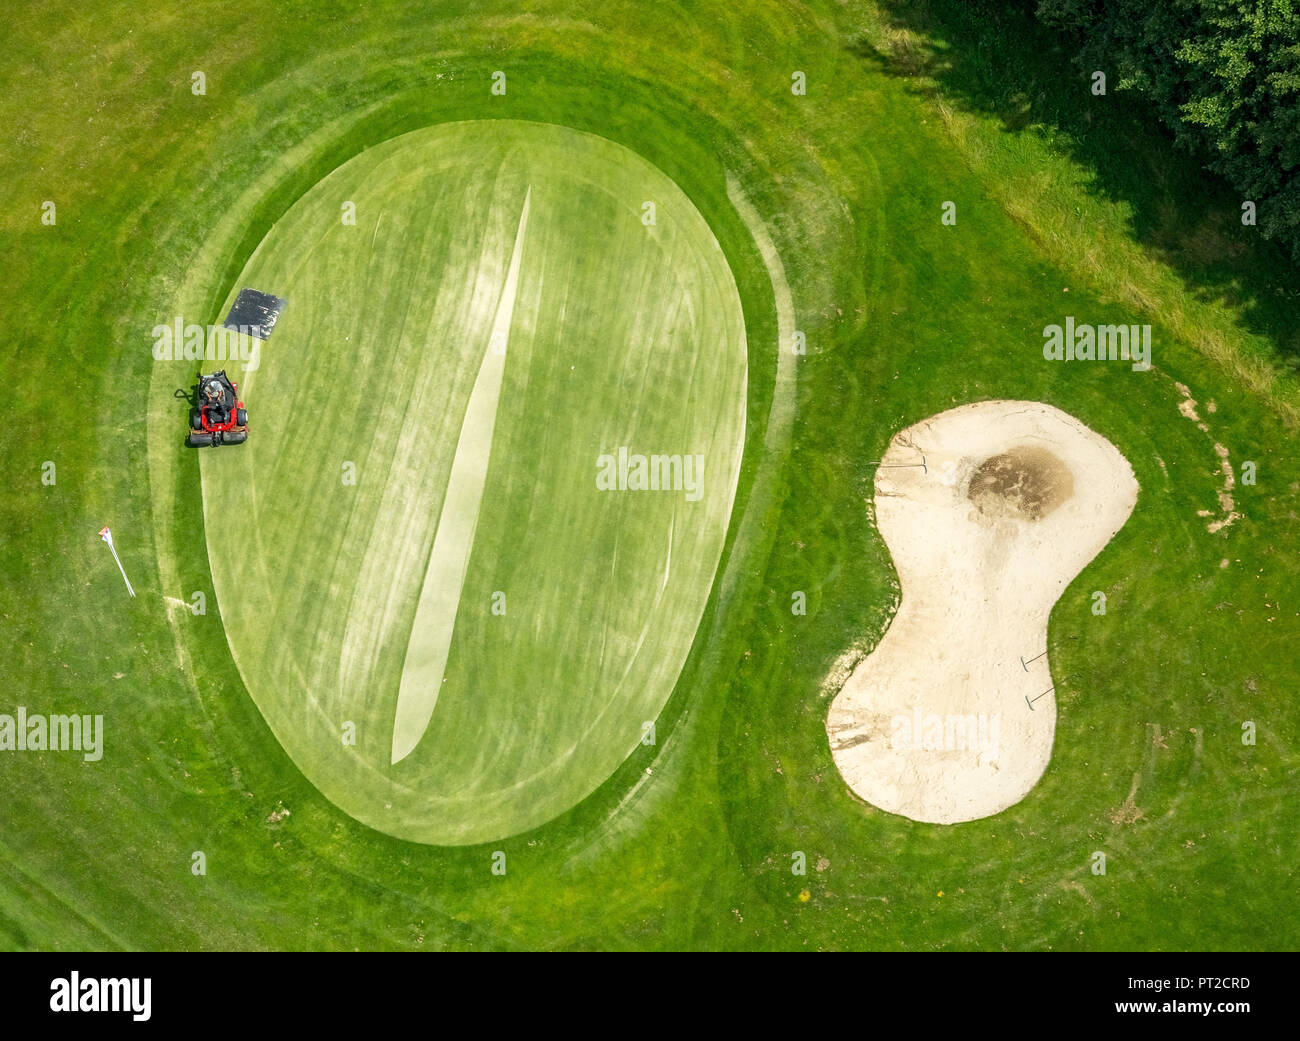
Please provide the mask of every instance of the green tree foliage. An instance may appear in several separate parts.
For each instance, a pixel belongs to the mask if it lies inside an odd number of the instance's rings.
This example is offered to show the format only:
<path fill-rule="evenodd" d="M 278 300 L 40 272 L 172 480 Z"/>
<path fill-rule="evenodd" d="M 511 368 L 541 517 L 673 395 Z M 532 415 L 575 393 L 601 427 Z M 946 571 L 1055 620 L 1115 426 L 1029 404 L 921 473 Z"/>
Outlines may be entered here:
<path fill-rule="evenodd" d="M 1090 69 L 1105 70 L 1112 89 L 1134 91 L 1153 103 L 1181 146 L 1203 157 L 1209 169 L 1225 177 L 1247 199 L 1255 201 L 1262 233 L 1280 242 L 1300 262 L 1300 12 L 1294 0 L 1052 0 L 1038 0 L 1037 14 L 1045 23 L 1075 33 L 1082 41 L 1081 59 Z"/>

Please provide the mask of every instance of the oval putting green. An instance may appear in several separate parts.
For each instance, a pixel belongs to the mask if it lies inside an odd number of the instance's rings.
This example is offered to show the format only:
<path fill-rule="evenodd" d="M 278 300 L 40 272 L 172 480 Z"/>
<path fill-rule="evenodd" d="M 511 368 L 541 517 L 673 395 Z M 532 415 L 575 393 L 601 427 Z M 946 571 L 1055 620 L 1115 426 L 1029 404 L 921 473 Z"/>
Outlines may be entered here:
<path fill-rule="evenodd" d="M 250 411 L 250 439 L 244 447 L 204 451 L 201 468 L 210 561 L 227 638 L 248 690 L 282 745 L 311 781 L 342 810 L 383 833 L 448 846 L 494 840 L 543 824 L 589 795 L 633 751 L 673 690 L 710 594 L 733 506 L 745 431 L 746 349 L 739 293 L 715 237 L 685 194 L 655 166 L 611 141 L 561 127 L 509 120 L 446 124 L 404 135 L 358 155 L 315 186 L 270 230 L 232 289 L 254 287 L 289 299 L 273 337 L 248 365 L 227 364 Z"/>

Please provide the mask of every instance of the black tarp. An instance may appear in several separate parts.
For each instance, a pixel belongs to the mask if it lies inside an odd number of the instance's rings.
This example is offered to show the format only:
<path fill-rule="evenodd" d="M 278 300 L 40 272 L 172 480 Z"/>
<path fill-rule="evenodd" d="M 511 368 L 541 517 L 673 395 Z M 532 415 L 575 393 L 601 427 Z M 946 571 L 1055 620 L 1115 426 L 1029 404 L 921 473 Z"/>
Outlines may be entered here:
<path fill-rule="evenodd" d="M 280 314 L 287 304 L 287 300 L 251 289 L 247 288 L 241 290 L 224 323 L 225 328 L 237 331 L 241 329 L 253 336 L 264 341 L 268 339 Z"/>

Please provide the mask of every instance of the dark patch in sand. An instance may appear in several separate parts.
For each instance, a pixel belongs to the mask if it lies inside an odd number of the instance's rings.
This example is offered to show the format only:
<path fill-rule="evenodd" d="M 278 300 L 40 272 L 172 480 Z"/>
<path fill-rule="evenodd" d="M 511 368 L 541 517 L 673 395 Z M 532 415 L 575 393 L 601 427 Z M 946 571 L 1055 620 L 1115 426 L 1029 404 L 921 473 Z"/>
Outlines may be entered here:
<path fill-rule="evenodd" d="M 1073 472 L 1051 452 L 1037 446 L 1018 446 L 1004 453 L 989 458 L 979 465 L 970 479 L 967 494 L 969 499 L 982 514 L 991 517 L 1018 517 L 1029 520 L 1037 520 L 1047 516 L 1074 494 Z"/>

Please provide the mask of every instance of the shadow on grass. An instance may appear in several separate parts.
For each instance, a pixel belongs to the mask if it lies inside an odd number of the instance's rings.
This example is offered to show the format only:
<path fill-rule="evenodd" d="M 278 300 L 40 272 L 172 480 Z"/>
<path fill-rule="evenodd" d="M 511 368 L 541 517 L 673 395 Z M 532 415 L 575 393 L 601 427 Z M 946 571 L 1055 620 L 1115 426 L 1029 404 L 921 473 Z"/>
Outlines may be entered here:
<path fill-rule="evenodd" d="M 1069 38 L 1036 22 L 1033 2 L 1001 3 L 991 0 L 881 0 L 893 38 L 883 51 L 863 37 L 850 50 L 888 75 L 913 82 L 915 93 L 930 94 L 937 87 L 944 100 L 973 112 L 997 117 L 1006 133 L 1039 135 L 1092 172 L 1088 190 L 1103 198 L 1128 204 L 1132 236 L 1180 276 L 1188 293 L 1200 301 L 1237 310 L 1244 328 L 1273 342 L 1275 362 L 1293 377 L 1300 376 L 1300 274 L 1282 249 L 1241 224 L 1241 197 L 1229 184 L 1203 170 L 1200 159 L 1177 149 L 1152 107 L 1129 93 L 1112 91 L 1104 98 L 1092 97 L 1088 72 L 1077 67 Z"/>

